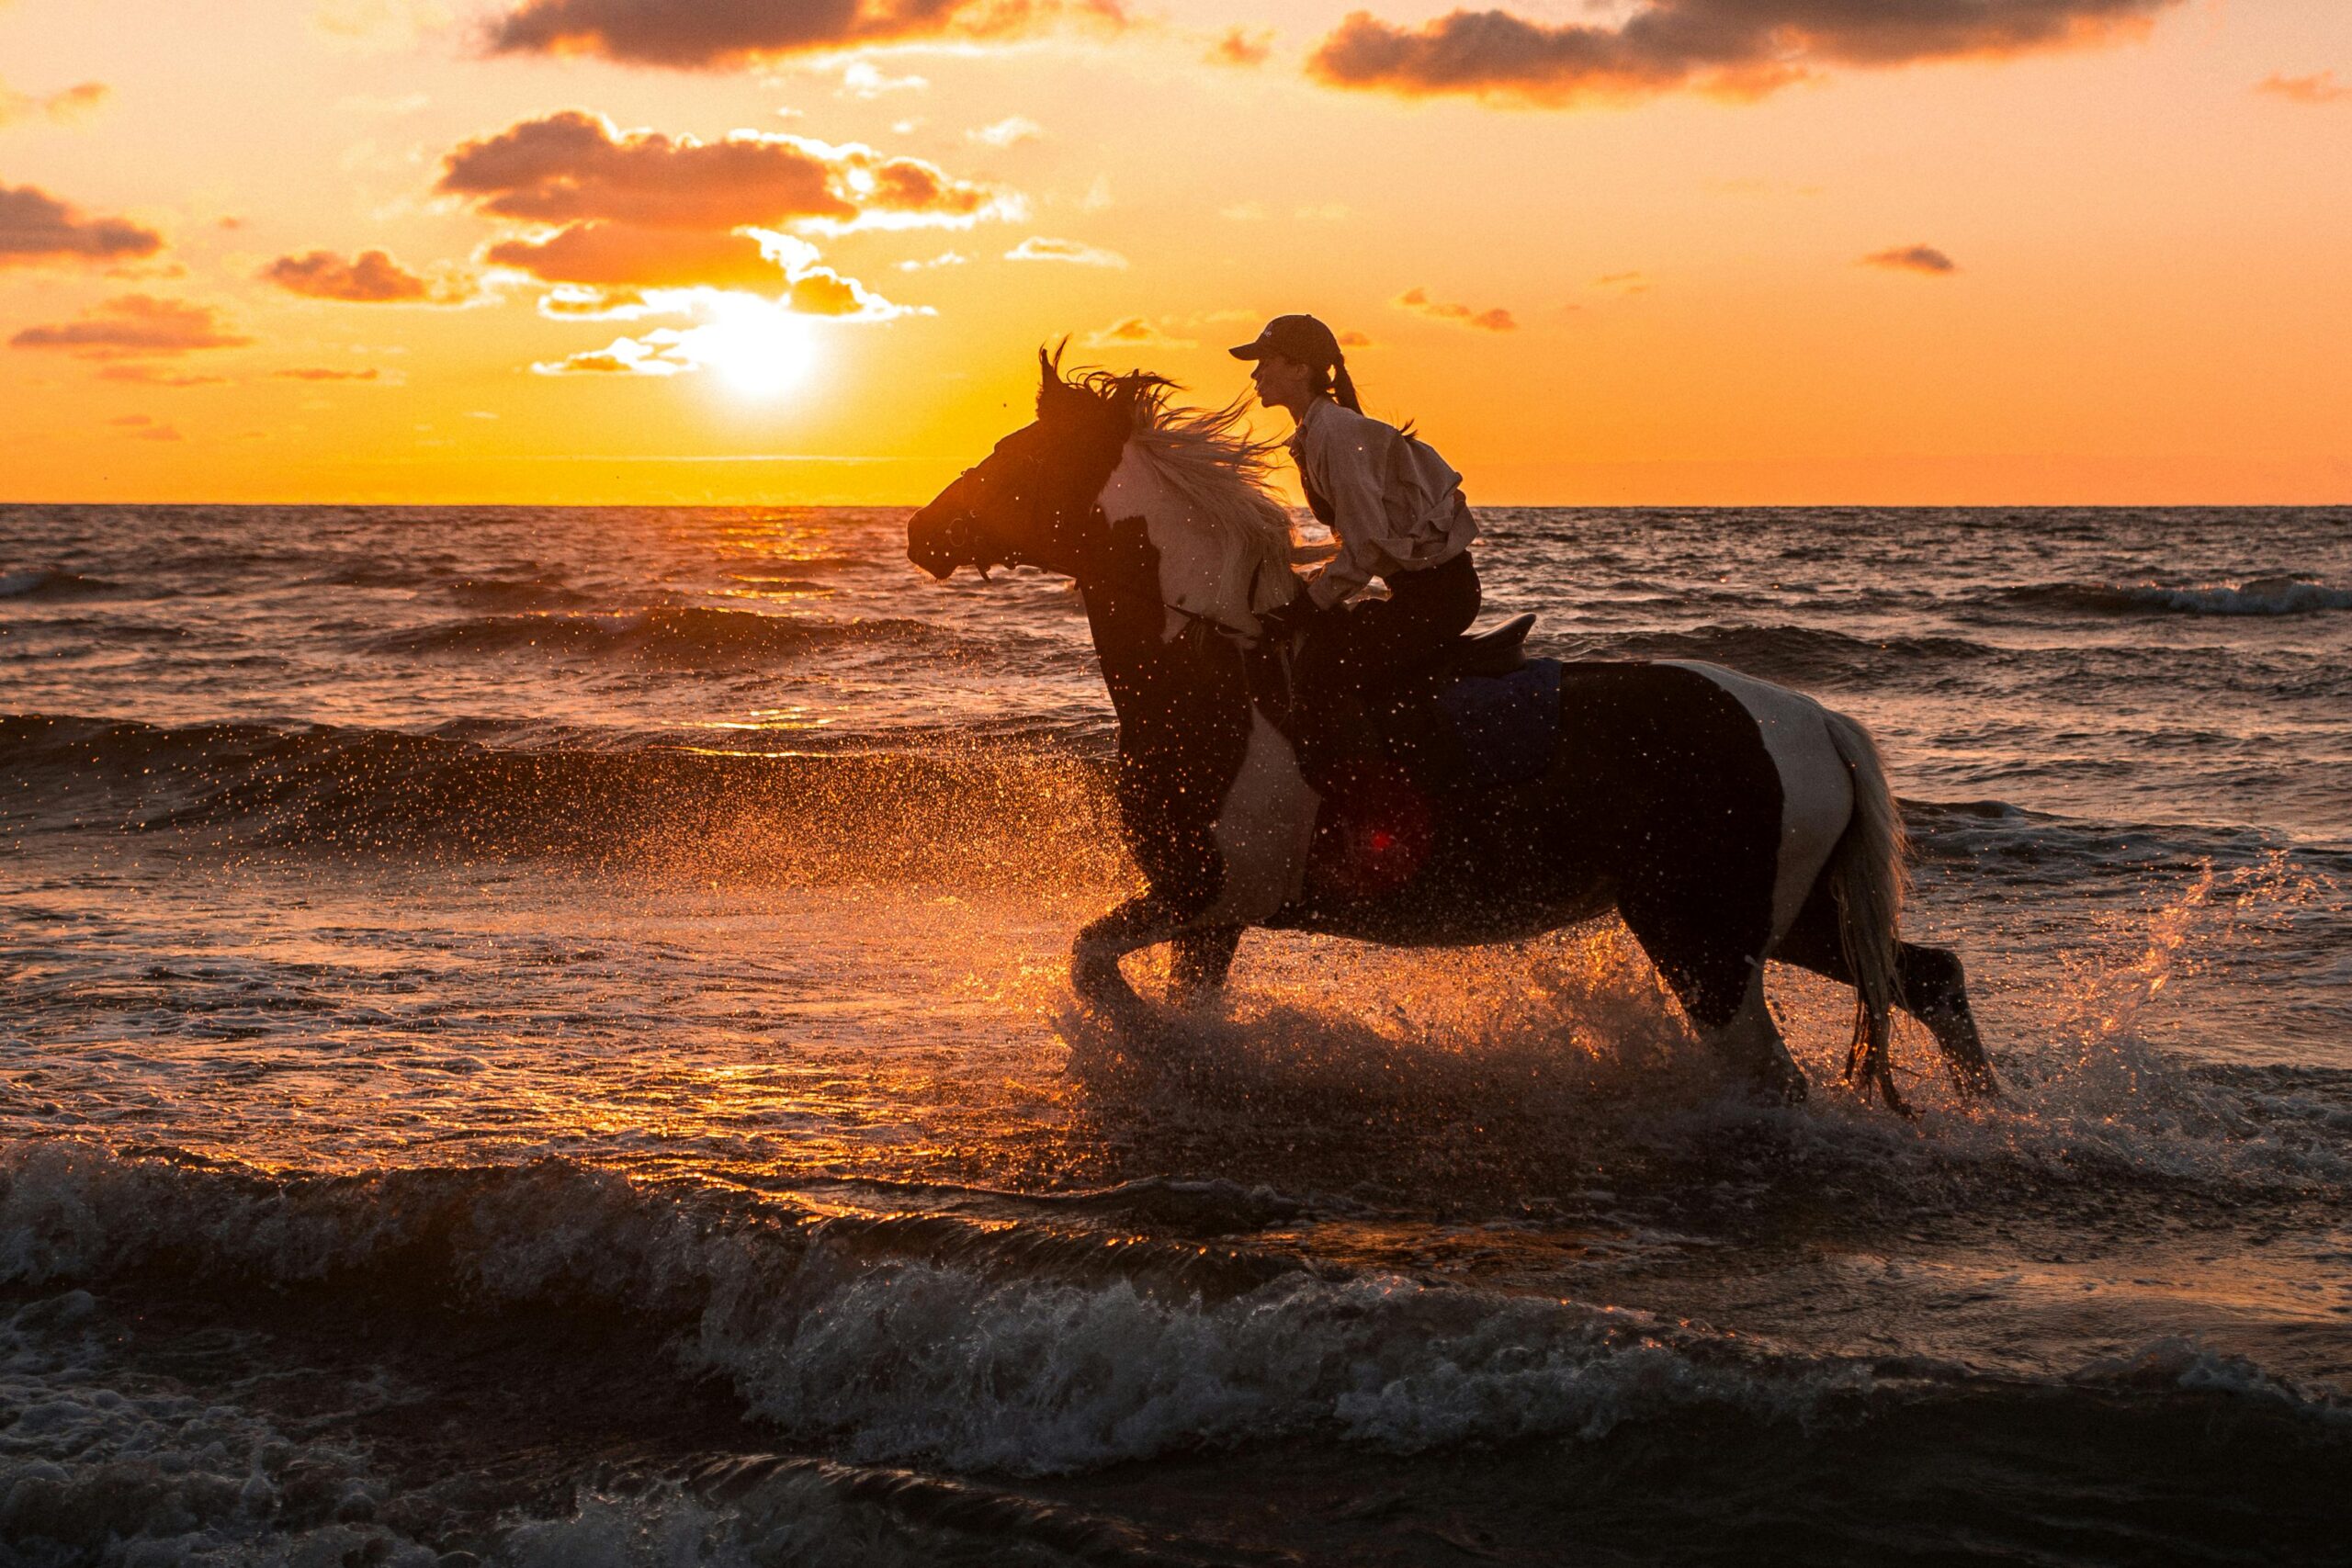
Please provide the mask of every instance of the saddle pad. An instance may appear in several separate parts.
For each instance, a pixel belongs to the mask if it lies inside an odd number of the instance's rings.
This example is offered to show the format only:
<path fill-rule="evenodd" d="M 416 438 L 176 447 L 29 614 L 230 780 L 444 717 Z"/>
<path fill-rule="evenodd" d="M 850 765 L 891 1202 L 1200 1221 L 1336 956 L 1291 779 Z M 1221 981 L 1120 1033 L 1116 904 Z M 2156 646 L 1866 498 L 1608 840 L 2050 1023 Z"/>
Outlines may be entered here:
<path fill-rule="evenodd" d="M 1466 756 L 1468 782 L 1475 787 L 1490 787 L 1526 781 L 1543 774 L 1551 765 L 1557 739 L 1562 665 L 1555 660 L 1532 660 L 1503 676 L 1464 678 L 1439 693 L 1436 701 L 1454 729 Z"/>

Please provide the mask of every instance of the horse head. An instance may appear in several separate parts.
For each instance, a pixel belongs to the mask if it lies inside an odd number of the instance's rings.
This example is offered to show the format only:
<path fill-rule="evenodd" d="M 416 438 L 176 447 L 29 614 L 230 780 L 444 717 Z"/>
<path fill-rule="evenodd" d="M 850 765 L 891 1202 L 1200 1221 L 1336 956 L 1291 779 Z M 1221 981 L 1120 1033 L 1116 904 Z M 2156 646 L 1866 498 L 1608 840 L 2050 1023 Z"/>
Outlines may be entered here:
<path fill-rule="evenodd" d="M 1073 577 L 1080 575 L 1091 532 L 1102 525 L 1098 499 L 1135 427 L 1149 389 L 1165 384 L 1148 375 L 1062 377 L 1058 353 L 1038 350 L 1040 379 L 1035 422 L 1002 438 L 984 461 L 966 471 L 909 521 L 909 558 L 943 581 L 960 567 L 1026 566 Z"/>

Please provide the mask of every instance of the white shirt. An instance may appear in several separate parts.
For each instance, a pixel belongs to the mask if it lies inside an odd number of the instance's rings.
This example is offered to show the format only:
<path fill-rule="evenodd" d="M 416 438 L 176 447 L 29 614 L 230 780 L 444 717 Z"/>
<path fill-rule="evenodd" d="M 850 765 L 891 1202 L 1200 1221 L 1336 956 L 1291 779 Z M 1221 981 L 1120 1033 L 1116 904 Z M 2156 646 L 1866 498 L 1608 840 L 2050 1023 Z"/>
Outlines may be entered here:
<path fill-rule="evenodd" d="M 1325 609 L 1347 598 L 1374 576 L 1436 567 L 1462 553 L 1478 532 L 1460 487 L 1460 475 L 1425 444 L 1325 396 L 1311 399 L 1288 445 L 1307 484 L 1329 503 L 1340 551 L 1308 585 L 1316 605 Z"/>

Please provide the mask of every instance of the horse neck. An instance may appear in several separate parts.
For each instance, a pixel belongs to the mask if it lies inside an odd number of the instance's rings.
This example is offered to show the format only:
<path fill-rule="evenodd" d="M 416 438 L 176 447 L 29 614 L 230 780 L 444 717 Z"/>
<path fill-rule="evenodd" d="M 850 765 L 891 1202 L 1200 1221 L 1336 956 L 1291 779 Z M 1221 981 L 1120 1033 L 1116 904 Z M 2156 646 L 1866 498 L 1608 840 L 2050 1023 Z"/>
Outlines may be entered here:
<path fill-rule="evenodd" d="M 1218 734 L 1236 726 L 1247 731 L 1252 704 L 1238 648 L 1204 621 L 1171 610 L 1153 513 L 1122 509 L 1145 499 L 1138 486 L 1112 484 L 1102 491 L 1102 517 L 1110 532 L 1102 568 L 1082 576 L 1079 583 L 1096 651 L 1119 721 L 1123 751 L 1183 752 L 1212 744 Z"/>
<path fill-rule="evenodd" d="M 1158 558 L 1158 577 L 1161 600 L 1168 608 L 1167 636 L 1178 634 L 1188 620 L 1202 618 L 1235 631 L 1254 634 L 1258 628 L 1250 602 L 1254 586 L 1238 568 L 1242 555 L 1227 545 L 1164 479 L 1155 460 L 1135 442 L 1129 441 L 1101 494 L 1100 503 L 1107 519 L 1142 518 Z"/>

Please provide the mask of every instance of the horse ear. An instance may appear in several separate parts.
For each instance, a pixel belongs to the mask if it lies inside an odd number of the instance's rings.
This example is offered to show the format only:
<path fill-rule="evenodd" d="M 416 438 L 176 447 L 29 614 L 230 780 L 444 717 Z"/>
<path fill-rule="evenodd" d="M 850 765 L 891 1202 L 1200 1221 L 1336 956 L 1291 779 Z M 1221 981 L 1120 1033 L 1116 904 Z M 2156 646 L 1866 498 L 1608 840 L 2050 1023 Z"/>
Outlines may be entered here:
<path fill-rule="evenodd" d="M 1042 344 L 1037 351 L 1040 380 L 1036 407 L 1040 417 L 1044 416 L 1050 401 L 1069 389 L 1059 371 L 1059 363 L 1068 341 L 1067 336 L 1059 344 L 1049 346 Z"/>

